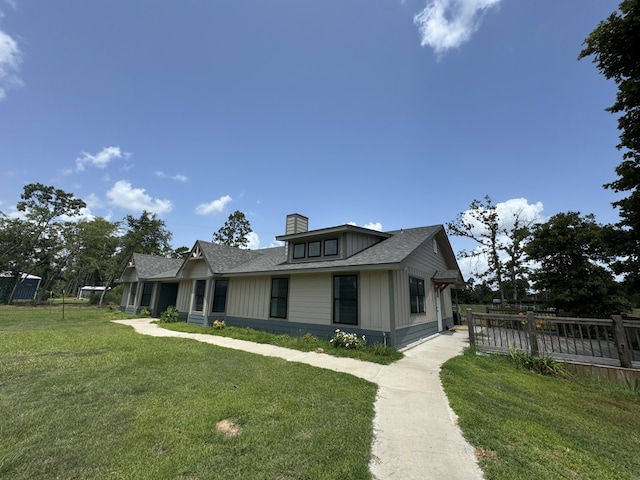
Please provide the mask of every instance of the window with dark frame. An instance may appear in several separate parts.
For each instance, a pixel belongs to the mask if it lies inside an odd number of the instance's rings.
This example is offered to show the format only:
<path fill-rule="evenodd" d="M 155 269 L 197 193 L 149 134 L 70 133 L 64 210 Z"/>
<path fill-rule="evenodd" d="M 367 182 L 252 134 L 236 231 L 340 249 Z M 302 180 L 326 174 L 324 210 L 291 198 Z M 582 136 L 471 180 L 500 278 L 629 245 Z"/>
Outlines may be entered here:
<path fill-rule="evenodd" d="M 153 283 L 149 282 L 144 282 L 143 285 L 143 289 L 142 293 L 140 306 L 142 307 L 146 307 L 150 306 L 151 299 L 153 288 Z"/>
<path fill-rule="evenodd" d="M 425 313 L 425 284 L 424 279 L 413 277 L 409 277 L 410 297 L 410 311 L 412 314 L 421 313 Z"/>
<path fill-rule="evenodd" d="M 214 290 L 213 303 L 212 308 L 212 312 L 225 312 L 226 308 L 226 303 L 228 284 L 228 280 L 216 280 Z"/>
<path fill-rule="evenodd" d="M 129 305 L 134 305 L 135 303 L 135 299 L 137 291 L 137 286 L 138 286 L 137 282 L 132 282 L 134 283 L 131 283 L 129 299 Z"/>
<path fill-rule="evenodd" d="M 326 239 L 328 240 L 324 240 L 324 255 L 327 256 L 337 255 L 338 253 L 338 239 Z"/>
<path fill-rule="evenodd" d="M 273 318 L 280 318 L 287 319 L 288 287 L 288 278 L 273 278 L 272 281 L 271 291 L 270 308 L 269 316 Z"/>
<path fill-rule="evenodd" d="M 298 244 L 294 244 L 293 257 L 295 259 L 305 258 L 306 248 L 306 244 L 304 243 L 300 243 Z"/>
<path fill-rule="evenodd" d="M 321 242 L 319 241 L 313 241 L 308 243 L 308 257 L 312 258 L 313 257 L 319 257 L 321 254 Z"/>
<path fill-rule="evenodd" d="M 338 275 L 333 277 L 333 319 L 334 323 L 353 325 L 358 325 L 358 298 L 357 275 Z"/>
<path fill-rule="evenodd" d="M 196 280 L 195 288 L 194 303 L 194 310 L 199 312 L 203 310 L 204 301 L 206 284 L 206 280 Z"/>

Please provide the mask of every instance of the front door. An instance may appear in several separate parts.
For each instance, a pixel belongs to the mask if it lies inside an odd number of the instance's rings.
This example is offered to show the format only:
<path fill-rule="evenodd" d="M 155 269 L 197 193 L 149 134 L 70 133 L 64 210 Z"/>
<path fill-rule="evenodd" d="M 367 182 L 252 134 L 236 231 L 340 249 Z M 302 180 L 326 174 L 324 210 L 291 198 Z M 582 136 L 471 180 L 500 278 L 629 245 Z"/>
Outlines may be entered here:
<path fill-rule="evenodd" d="M 160 288 L 158 299 L 158 306 L 156 314 L 158 317 L 170 306 L 177 307 L 176 302 L 177 301 L 178 285 L 177 283 L 161 283 Z"/>

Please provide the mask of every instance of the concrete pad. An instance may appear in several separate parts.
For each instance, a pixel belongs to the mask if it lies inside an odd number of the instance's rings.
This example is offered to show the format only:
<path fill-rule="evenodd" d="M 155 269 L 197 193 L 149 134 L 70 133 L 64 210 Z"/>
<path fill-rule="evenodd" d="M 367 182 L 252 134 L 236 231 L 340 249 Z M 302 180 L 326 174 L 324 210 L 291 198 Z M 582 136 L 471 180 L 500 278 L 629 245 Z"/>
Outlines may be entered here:
<path fill-rule="evenodd" d="M 265 344 L 261 344 L 219 336 L 176 332 L 161 328 L 149 318 L 114 321 L 120 324 L 132 326 L 139 333 L 154 336 L 188 338 L 220 346 L 307 364 L 321 368 L 351 374 L 378 384 L 378 392 L 375 405 L 374 432 L 370 469 L 374 478 L 378 480 L 426 480 L 430 479 L 463 480 L 483 479 L 483 474 L 477 464 L 473 448 L 466 442 L 457 424 L 457 419 L 450 407 L 439 377 L 440 366 L 447 360 L 461 353 L 467 342 L 467 332 L 457 331 L 435 336 L 404 351 L 405 357 L 399 361 L 387 366 L 313 352 L 302 352 Z"/>

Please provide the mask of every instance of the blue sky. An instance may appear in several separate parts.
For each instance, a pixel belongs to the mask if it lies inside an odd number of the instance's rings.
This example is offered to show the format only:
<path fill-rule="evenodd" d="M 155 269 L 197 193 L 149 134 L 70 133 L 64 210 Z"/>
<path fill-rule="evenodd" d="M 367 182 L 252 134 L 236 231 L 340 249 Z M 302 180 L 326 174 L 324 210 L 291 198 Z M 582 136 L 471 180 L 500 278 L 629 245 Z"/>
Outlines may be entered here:
<path fill-rule="evenodd" d="M 61 1 L 0 0 L 0 210 L 11 215 L 25 184 L 39 182 L 71 192 L 89 204 L 87 214 L 117 221 L 146 209 L 158 213 L 173 234 L 173 247 L 192 246 L 196 239 L 209 240 L 234 210 L 244 211 L 254 231 L 253 248 L 269 246 L 284 230 L 286 213 L 306 214 L 312 229 L 349 223 L 389 230 L 450 222 L 476 198 L 489 194 L 495 203 L 532 208 L 545 217 L 570 210 L 594 214 L 600 223 L 616 222 L 618 213 L 609 205 L 618 197 L 601 186 L 615 179 L 614 169 L 621 161 L 615 117 L 603 110 L 614 102 L 615 84 L 604 79 L 589 60 L 576 61 L 583 41 L 596 25 L 617 8 L 618 0 L 521 1 L 517 0 L 301 0 Z M 455 251 L 465 247 L 463 241 L 451 238 Z"/>

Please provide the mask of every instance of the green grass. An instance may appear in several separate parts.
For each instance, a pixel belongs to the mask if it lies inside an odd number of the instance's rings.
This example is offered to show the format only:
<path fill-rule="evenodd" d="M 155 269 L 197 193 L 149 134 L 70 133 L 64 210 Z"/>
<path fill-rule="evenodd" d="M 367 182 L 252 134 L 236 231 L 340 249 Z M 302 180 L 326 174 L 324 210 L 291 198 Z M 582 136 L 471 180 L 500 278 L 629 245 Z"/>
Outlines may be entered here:
<path fill-rule="evenodd" d="M 187 479 L 368 479 L 376 385 L 353 376 L 177 338 L 155 338 L 136 334 L 131 328 L 109 322 L 124 316 L 118 312 L 81 306 L 66 309 L 63 321 L 60 308 L 0 307 L 0 477 L 6 479 L 60 478 L 69 479 Z M 217 422 L 229 419 L 241 428 L 240 434 L 230 438 L 216 430 Z"/>
<path fill-rule="evenodd" d="M 273 345 L 303 351 L 318 351 L 339 357 L 347 357 L 380 364 L 387 365 L 401 359 L 404 355 L 395 349 L 379 344 L 372 343 L 359 350 L 335 347 L 327 340 L 322 340 L 309 334 L 298 337 L 286 335 L 280 335 L 248 328 L 227 326 L 221 329 L 216 329 L 212 327 L 203 327 L 183 322 L 175 323 L 160 323 L 161 328 L 190 333 L 200 333 L 223 336 L 232 338 Z"/>
<path fill-rule="evenodd" d="M 468 349 L 463 356 L 455 357 L 444 364 L 441 373 L 443 385 L 453 409 L 459 416 L 459 424 L 467 440 L 476 448 L 480 458 L 480 465 L 488 479 L 499 480 L 530 479 L 549 479 L 620 480 L 640 478 L 640 393 L 632 389 L 582 377 L 566 379 L 539 375 L 519 368 L 505 356 L 478 356 Z"/>

